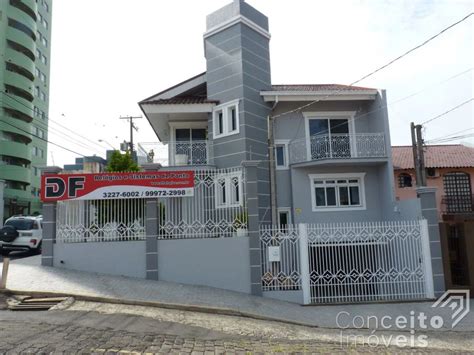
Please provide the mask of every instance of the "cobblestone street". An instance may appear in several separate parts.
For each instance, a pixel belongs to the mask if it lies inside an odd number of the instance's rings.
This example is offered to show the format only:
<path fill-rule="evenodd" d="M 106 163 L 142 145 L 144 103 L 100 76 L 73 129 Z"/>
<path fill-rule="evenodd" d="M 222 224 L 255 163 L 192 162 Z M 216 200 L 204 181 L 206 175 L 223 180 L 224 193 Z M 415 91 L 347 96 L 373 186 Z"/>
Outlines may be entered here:
<path fill-rule="evenodd" d="M 96 312 L 75 312 L 61 311 L 39 312 L 22 312 L 0 311 L 0 353 L 30 353 L 39 354 L 62 353 L 189 353 L 197 354 L 226 353 L 244 354 L 249 353 L 322 353 L 328 354 L 341 353 L 391 353 L 412 353 L 413 349 L 371 347 L 359 345 L 351 347 L 341 347 L 340 344 L 307 339 L 291 340 L 283 334 L 281 338 L 234 335 L 194 326 L 171 322 L 161 321 L 140 316 L 119 314 L 100 314 Z M 420 352 L 417 348 L 416 353 L 429 353 L 429 349 Z"/>

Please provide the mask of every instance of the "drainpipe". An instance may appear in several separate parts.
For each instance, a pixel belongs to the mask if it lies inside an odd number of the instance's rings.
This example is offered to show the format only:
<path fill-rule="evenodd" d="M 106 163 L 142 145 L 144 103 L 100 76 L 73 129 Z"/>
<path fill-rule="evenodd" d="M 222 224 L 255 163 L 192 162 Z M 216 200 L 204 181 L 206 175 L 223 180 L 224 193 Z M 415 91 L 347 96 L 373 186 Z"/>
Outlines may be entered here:
<path fill-rule="evenodd" d="M 276 225 L 278 220 L 277 217 L 277 208 L 276 185 L 276 164 L 275 160 L 274 137 L 274 130 L 272 113 L 278 103 L 278 96 L 276 96 L 274 104 L 271 110 L 271 113 L 268 117 L 268 139 L 269 159 L 270 181 L 270 193 L 271 215 L 271 221 L 273 225 Z"/>

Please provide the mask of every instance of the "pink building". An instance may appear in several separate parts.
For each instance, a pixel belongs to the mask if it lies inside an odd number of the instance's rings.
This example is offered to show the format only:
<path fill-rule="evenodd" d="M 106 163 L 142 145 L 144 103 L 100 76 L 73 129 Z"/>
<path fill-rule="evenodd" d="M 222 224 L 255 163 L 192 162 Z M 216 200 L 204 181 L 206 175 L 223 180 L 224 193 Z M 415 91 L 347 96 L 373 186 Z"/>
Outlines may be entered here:
<path fill-rule="evenodd" d="M 473 194 L 474 178 L 474 148 L 461 145 L 433 145 L 425 147 L 425 162 L 427 178 L 427 186 L 437 188 L 436 195 L 443 255 L 443 262 L 447 288 L 464 288 L 469 287 L 474 294 L 474 198 Z M 396 192 L 396 197 L 400 200 L 416 198 L 416 182 L 412 146 L 393 146 L 392 150 Z"/>

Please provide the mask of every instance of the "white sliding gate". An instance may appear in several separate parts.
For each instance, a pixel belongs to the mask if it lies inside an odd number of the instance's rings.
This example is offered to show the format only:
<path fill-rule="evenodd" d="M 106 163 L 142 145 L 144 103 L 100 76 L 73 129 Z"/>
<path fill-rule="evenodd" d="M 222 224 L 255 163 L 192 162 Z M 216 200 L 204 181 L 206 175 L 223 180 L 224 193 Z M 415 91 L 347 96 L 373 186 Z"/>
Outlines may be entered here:
<path fill-rule="evenodd" d="M 409 300 L 433 297 L 432 271 L 427 222 L 423 221 L 405 221 L 331 224 L 304 224 L 281 227 L 261 226 L 262 274 L 262 286 L 264 291 L 302 290 L 305 304 L 316 303 L 343 303 L 396 300 Z"/>

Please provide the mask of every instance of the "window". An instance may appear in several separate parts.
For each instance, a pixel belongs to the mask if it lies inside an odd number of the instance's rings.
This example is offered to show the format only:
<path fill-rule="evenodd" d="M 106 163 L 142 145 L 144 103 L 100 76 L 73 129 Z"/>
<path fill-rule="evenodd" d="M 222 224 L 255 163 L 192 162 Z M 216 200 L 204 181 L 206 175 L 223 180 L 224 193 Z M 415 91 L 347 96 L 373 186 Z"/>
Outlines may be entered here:
<path fill-rule="evenodd" d="M 40 80 L 44 83 L 46 83 L 46 78 L 45 74 L 41 73 L 40 74 Z"/>
<path fill-rule="evenodd" d="M 45 55 L 41 55 L 41 60 L 43 64 L 47 65 L 47 59 Z"/>
<path fill-rule="evenodd" d="M 36 58 L 39 59 L 41 58 L 41 53 L 39 49 L 36 49 Z"/>
<path fill-rule="evenodd" d="M 40 91 L 39 86 L 35 86 L 34 91 L 34 95 L 35 97 L 39 97 L 40 93 Z"/>
<path fill-rule="evenodd" d="M 238 100 L 234 100 L 234 101 L 218 106 L 214 109 L 213 116 L 214 138 L 218 138 L 239 133 L 239 123 L 238 104 Z"/>
<path fill-rule="evenodd" d="M 401 173 L 398 177 L 398 183 L 400 188 L 412 187 L 412 176 L 406 173 Z"/>
<path fill-rule="evenodd" d="M 286 230 L 289 224 L 290 225 L 291 223 L 291 212 L 290 208 L 278 208 L 278 226 L 279 226 L 281 230 Z"/>
<path fill-rule="evenodd" d="M 40 98 L 42 101 L 46 101 L 46 94 L 42 91 L 40 91 Z"/>
<path fill-rule="evenodd" d="M 281 170 L 288 169 L 288 145 L 289 141 L 277 140 L 275 142 L 275 154 L 274 152 L 275 165 L 277 170 Z"/>
<path fill-rule="evenodd" d="M 40 71 L 36 66 L 35 68 L 35 77 L 39 77 L 40 75 Z"/>
<path fill-rule="evenodd" d="M 312 201 L 313 211 L 332 211 L 365 209 L 365 203 L 364 180 L 365 173 L 352 173 L 350 174 L 328 174 L 310 175 L 312 195 Z"/>
<path fill-rule="evenodd" d="M 39 174 L 39 169 L 37 167 L 33 167 L 33 172 L 34 176 L 38 176 Z"/>
<path fill-rule="evenodd" d="M 240 173 L 231 173 L 227 174 L 223 174 L 216 177 L 216 207 L 218 208 L 237 207 L 241 205 L 243 200 L 242 193 L 242 178 Z"/>

